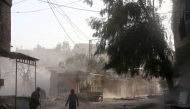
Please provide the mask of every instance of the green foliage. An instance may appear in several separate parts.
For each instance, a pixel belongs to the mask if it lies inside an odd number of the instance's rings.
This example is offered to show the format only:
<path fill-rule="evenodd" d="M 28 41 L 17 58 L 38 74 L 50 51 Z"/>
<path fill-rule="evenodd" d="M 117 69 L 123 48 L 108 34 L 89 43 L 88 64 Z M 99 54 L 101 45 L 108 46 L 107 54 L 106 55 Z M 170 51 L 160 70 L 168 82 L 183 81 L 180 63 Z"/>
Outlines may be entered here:
<path fill-rule="evenodd" d="M 102 18 L 98 19 L 99 18 L 92 18 L 90 22 L 91 27 L 95 30 L 94 37 L 100 38 L 100 42 L 98 46 L 97 54 L 107 53 L 109 60 L 104 68 L 109 69 L 113 69 L 119 74 L 129 73 L 130 72 L 132 76 L 139 75 L 139 70 L 141 67 L 144 71 L 143 76 L 148 77 L 160 77 L 165 78 L 168 82 L 169 87 L 173 87 L 173 83 L 172 78 L 173 78 L 172 65 L 172 60 L 173 54 L 171 50 L 168 46 L 166 40 L 163 26 L 162 26 L 160 17 L 153 11 L 153 7 L 151 3 L 144 0 L 139 0 L 135 1 L 131 0 L 103 0 L 106 8 L 101 10 L 100 14 Z"/>

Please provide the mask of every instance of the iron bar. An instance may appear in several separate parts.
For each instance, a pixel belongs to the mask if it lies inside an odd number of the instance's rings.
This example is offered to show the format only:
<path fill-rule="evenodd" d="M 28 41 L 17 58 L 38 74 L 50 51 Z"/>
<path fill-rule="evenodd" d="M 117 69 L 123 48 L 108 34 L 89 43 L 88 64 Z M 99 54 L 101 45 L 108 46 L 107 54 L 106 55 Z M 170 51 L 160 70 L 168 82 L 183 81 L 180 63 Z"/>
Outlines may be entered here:
<path fill-rule="evenodd" d="M 35 90 L 36 88 L 36 61 L 35 63 Z"/>
<path fill-rule="evenodd" d="M 17 70 L 18 64 L 17 66 L 18 62 L 17 64 L 18 60 L 17 58 L 16 60 L 16 69 L 15 82 L 15 109 L 17 108 Z"/>

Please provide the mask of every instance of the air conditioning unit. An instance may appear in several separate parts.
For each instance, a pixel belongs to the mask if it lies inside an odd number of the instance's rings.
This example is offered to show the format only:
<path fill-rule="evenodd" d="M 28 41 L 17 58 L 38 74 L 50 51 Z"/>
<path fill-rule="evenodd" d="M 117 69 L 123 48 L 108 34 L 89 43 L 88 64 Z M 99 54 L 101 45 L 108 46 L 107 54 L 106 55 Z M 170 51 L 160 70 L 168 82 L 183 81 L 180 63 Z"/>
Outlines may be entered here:
<path fill-rule="evenodd" d="M 4 79 L 0 79 L 0 87 L 4 86 Z"/>

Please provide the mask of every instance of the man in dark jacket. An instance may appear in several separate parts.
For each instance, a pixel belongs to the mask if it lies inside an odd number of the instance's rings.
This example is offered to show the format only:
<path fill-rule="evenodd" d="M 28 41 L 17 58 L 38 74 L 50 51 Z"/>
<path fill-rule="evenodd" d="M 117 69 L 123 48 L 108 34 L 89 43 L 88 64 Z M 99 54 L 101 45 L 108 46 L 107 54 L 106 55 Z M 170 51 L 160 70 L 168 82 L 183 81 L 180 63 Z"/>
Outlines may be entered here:
<path fill-rule="evenodd" d="M 29 106 L 30 104 L 30 109 L 37 109 L 37 108 L 40 104 L 40 89 L 38 86 L 36 89 L 32 94 L 30 99 L 30 103 Z"/>
<path fill-rule="evenodd" d="M 72 88 L 69 96 L 65 105 L 67 106 L 68 102 L 69 104 L 69 109 L 76 109 L 76 105 L 79 107 L 78 97 L 77 96 L 74 92 L 74 88 L 73 90 Z"/>

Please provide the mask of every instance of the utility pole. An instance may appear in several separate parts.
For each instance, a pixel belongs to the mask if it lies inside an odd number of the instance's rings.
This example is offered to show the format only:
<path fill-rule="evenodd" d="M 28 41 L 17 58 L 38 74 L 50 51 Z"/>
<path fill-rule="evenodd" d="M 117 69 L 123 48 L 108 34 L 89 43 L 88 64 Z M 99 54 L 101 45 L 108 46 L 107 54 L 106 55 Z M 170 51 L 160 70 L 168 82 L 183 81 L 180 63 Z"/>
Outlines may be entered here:
<path fill-rule="evenodd" d="M 92 40 L 89 40 L 89 60 L 91 60 L 92 56 Z"/>
<path fill-rule="evenodd" d="M 1 67 L 0 69 L 0 80 L 1 78 Z"/>
<path fill-rule="evenodd" d="M 99 39 L 90 39 L 89 42 L 89 60 L 91 60 L 93 56 L 93 48 L 92 41 L 97 40 Z"/>

